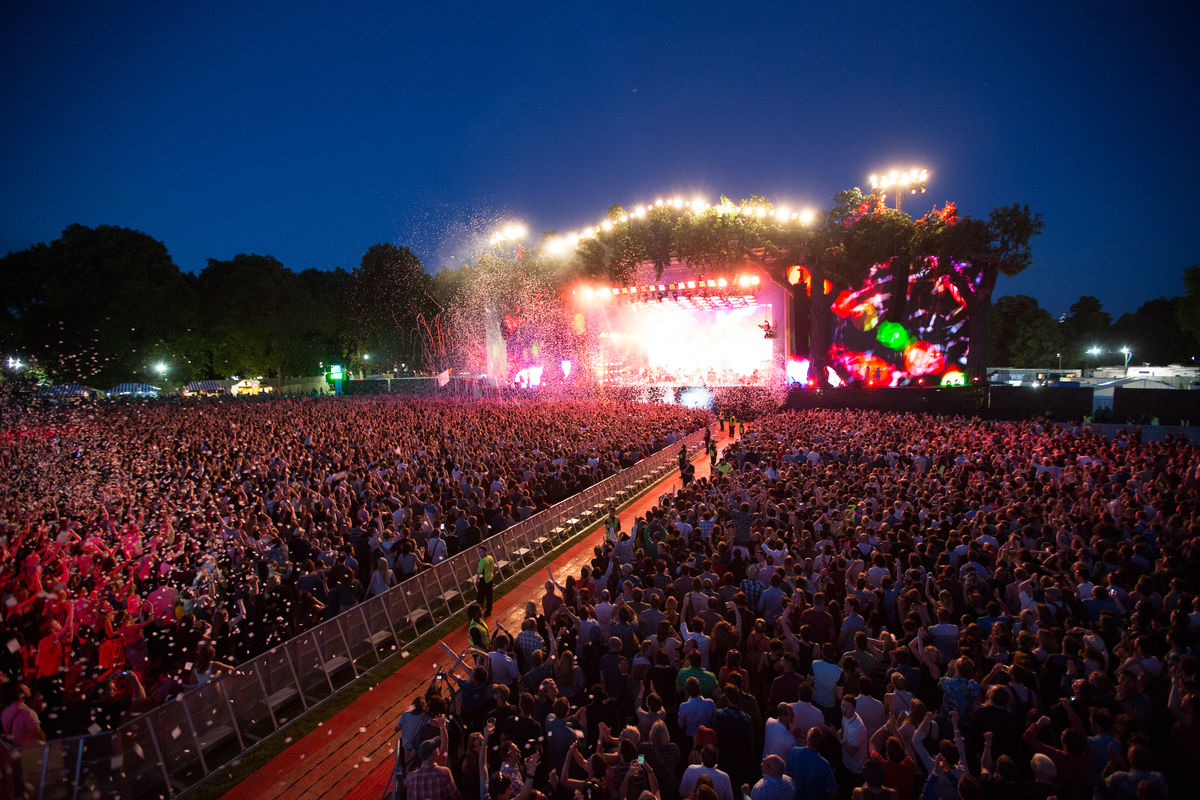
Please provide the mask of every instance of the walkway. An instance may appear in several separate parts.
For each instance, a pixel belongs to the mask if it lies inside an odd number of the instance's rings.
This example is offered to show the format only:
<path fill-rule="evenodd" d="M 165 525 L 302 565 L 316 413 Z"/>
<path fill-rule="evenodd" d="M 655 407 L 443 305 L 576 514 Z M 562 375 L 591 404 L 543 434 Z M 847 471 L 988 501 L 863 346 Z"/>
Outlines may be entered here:
<path fill-rule="evenodd" d="M 293 800 L 332 800 L 340 798 L 380 800 L 393 767 L 394 724 L 415 697 L 423 692 L 435 671 L 435 664 L 448 665 L 450 655 L 436 642 L 312 732 L 295 743 L 224 795 L 222 800 L 254 800 L 265 797 Z M 496 601 L 490 623 L 498 621 L 511 631 L 517 632 L 523 619 L 525 601 L 541 598 L 547 573 L 542 568 Z M 581 567 L 593 557 L 593 548 L 602 538 L 602 525 L 597 525 L 582 539 L 550 564 L 560 582 L 568 574 L 578 575 Z M 619 513 L 623 529 L 629 531 L 636 516 L 646 513 L 663 494 L 679 486 L 678 474 L 674 471 Z M 464 626 L 440 640 L 456 654 L 468 647 Z M 702 452 L 693 459 L 697 479 L 709 475 L 709 459 Z M 715 435 L 721 449 L 731 440 L 725 432 Z"/>

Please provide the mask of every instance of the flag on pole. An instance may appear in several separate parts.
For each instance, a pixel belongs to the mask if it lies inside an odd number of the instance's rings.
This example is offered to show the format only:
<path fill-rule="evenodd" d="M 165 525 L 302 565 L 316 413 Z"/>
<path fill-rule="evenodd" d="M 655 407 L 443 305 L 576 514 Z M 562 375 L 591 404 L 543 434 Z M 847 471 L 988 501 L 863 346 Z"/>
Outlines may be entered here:
<path fill-rule="evenodd" d="M 449 383 L 450 377 L 450 370 L 448 369 L 437 375 L 437 385 L 440 387 L 444 387 Z"/>

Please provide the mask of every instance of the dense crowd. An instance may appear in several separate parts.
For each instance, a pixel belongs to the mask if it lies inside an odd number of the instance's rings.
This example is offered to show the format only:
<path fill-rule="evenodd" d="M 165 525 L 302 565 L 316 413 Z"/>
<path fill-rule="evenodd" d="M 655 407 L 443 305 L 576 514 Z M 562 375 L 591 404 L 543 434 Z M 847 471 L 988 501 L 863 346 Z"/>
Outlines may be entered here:
<path fill-rule="evenodd" d="M 1200 624 L 1200 456 L 1185 440 L 1145 441 L 1134 431 L 1111 441 L 1077 428 L 858 412 L 809 411 L 764 417 L 714 461 L 712 473 L 665 497 L 627 531 L 611 516 L 593 560 L 576 575 L 551 577 L 540 603 L 529 603 L 519 632 L 489 627 L 479 606 L 469 609 L 471 652 L 435 681 L 400 721 L 410 799 L 546 797 L 586 800 L 822 800 L 833 797 L 861 800 L 1089 800 L 1149 800 L 1189 794 L 1200 780 L 1196 639 Z"/>
<path fill-rule="evenodd" d="M 19 748 L 59 735 L 100 731 L 215 675 L 441 560 L 593 484 L 703 425 L 710 415 L 678 407 L 588 402 L 474 402 L 382 399 L 300 400 L 39 408 L 0 406 L 0 494 L 0 585 L 4 606 L 0 633 L 1 727 Z"/>

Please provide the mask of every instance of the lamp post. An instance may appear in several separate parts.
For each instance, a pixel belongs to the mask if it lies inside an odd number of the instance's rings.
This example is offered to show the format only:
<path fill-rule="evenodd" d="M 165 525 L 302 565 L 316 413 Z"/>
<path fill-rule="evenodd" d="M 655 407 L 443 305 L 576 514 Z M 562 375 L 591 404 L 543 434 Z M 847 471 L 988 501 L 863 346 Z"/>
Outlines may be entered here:
<path fill-rule="evenodd" d="M 1121 353 L 1124 354 L 1124 372 L 1127 377 L 1128 375 L 1128 367 L 1130 359 L 1131 359 L 1132 351 L 1128 346 L 1123 346 L 1120 350 Z"/>
<path fill-rule="evenodd" d="M 1102 352 L 1101 348 L 1097 346 L 1093 346 L 1085 352 L 1093 358 L 1093 359 L 1097 359 Z"/>
<path fill-rule="evenodd" d="M 168 370 L 168 365 L 164 362 L 159 361 L 155 364 L 153 368 L 160 380 L 163 378 Z"/>
<path fill-rule="evenodd" d="M 923 168 L 915 168 L 902 172 L 894 170 L 886 174 L 870 176 L 870 187 L 881 194 L 886 201 L 887 191 L 895 189 L 896 210 L 902 210 L 902 196 L 906 189 L 910 194 L 925 193 L 928 176 L 928 170 Z"/>

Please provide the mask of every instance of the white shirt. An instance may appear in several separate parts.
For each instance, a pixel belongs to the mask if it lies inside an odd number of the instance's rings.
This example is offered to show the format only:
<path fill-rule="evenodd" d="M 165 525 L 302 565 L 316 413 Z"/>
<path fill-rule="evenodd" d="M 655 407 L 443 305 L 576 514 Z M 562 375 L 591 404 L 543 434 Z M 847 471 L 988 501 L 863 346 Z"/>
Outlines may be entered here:
<path fill-rule="evenodd" d="M 765 724 L 763 758 L 773 754 L 777 755 L 786 761 L 787 756 L 792 747 L 796 745 L 796 740 L 789 728 L 777 718 L 769 718 Z"/>
<path fill-rule="evenodd" d="M 700 632 L 689 631 L 685 622 L 681 622 L 681 631 L 685 644 L 689 641 L 694 641 L 696 645 L 701 658 L 701 665 L 704 669 L 708 669 L 709 663 L 708 656 L 712 638 Z"/>
<path fill-rule="evenodd" d="M 857 713 L 848 718 L 842 717 L 843 762 L 849 772 L 857 775 L 861 773 L 868 756 L 869 741 L 863 721 Z"/>
<path fill-rule="evenodd" d="M 606 601 L 598 604 L 594 607 L 596 619 L 602 634 L 606 639 L 609 635 L 611 616 L 615 606 L 611 603 Z"/>
<path fill-rule="evenodd" d="M 685 797 L 691 794 L 699 775 L 708 775 L 711 779 L 718 796 L 718 800 L 734 800 L 734 797 L 729 777 L 726 773 L 715 767 L 709 768 L 701 764 L 688 766 L 683 775 L 679 789 L 680 797 Z"/>

